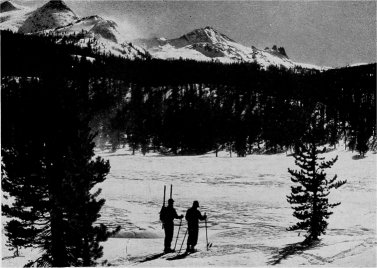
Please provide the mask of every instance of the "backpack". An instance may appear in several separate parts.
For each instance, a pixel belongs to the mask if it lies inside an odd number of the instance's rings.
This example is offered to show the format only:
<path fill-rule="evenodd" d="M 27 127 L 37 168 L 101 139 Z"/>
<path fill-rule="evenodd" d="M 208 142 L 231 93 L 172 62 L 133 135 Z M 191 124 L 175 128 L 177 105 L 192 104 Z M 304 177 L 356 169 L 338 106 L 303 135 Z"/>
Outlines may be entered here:
<path fill-rule="evenodd" d="M 167 211 L 166 207 L 163 206 L 161 209 L 160 214 L 160 220 L 161 222 L 165 222 L 166 220 L 167 215 Z"/>

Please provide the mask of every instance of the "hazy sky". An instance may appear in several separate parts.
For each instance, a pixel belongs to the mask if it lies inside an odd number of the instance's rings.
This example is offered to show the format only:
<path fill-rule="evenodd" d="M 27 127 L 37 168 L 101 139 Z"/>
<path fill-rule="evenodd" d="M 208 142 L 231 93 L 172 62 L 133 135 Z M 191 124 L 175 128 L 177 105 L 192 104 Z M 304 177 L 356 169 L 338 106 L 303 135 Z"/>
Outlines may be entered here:
<path fill-rule="evenodd" d="M 207 26 L 211 26 L 238 42 L 248 46 L 254 45 L 258 48 L 270 47 L 274 44 L 284 47 L 289 57 L 295 61 L 316 64 L 324 66 L 343 66 L 347 64 L 366 62 L 376 62 L 376 1 L 226 1 L 111 1 L 76 0 L 74 1 L 65 1 L 77 15 L 82 16 L 97 14 L 116 20 L 121 27 L 130 37 L 151 36 L 163 36 L 169 38 L 178 37 L 196 28 Z M 34 6 L 40 6 L 47 1 L 26 1 L 14 1 Z"/>

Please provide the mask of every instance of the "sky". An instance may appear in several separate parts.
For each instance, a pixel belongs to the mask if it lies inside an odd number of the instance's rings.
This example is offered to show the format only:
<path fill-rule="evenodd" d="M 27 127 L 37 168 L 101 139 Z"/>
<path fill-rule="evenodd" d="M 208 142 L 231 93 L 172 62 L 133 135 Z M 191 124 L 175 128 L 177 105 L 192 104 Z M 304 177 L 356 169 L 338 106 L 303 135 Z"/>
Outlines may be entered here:
<path fill-rule="evenodd" d="M 67 5 L 79 16 L 98 15 L 117 21 L 121 29 L 130 39 L 144 37 L 157 37 L 176 38 L 197 28 L 211 26 L 232 39 L 244 45 L 260 48 L 270 47 L 275 44 L 284 47 L 289 57 L 294 61 L 332 67 L 343 66 L 348 64 L 376 62 L 376 1 L 239 1 L 235 0 L 221 1 L 122 1 L 66 0 Z M 18 0 L 17 3 L 38 7 L 44 4 L 47 0 L 30 1 L 26 0 Z"/>

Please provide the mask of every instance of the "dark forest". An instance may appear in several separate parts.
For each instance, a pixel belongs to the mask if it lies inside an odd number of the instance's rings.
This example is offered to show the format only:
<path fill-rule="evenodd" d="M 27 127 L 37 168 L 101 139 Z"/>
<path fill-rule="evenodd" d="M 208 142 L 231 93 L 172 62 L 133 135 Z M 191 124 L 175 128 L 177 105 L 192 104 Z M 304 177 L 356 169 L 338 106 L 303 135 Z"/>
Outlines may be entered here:
<path fill-rule="evenodd" d="M 12 128 L 13 119 L 21 109 L 17 101 L 24 93 L 23 100 L 34 104 L 28 108 L 59 105 L 78 106 L 82 114 L 90 115 L 90 127 L 98 147 L 114 150 L 127 144 L 133 151 L 140 150 L 144 154 L 151 150 L 174 155 L 201 154 L 211 151 L 227 150 L 241 157 L 251 153 L 275 153 L 294 149 L 300 141 L 313 115 L 317 115 L 320 127 L 316 136 L 319 143 L 335 146 L 341 138 L 350 150 L 356 150 L 361 156 L 376 145 L 376 95 L 375 84 L 376 64 L 319 71 L 298 68 L 290 69 L 271 67 L 265 70 L 251 63 L 224 64 L 213 62 L 198 62 L 191 60 L 160 60 L 148 58 L 133 61 L 93 51 L 89 42 L 85 48 L 76 47 L 68 37 L 24 35 L 2 31 L 2 104 L 3 121 L 2 126 L 3 142 L 10 142 L 15 137 Z M 32 94 L 33 90 L 46 84 L 53 85 L 52 81 L 56 81 L 56 86 L 50 86 L 48 94 Z M 46 113 L 43 117 L 27 118 L 33 121 L 48 124 L 50 115 Z M 73 102 L 60 102 L 55 94 L 69 94 Z M 66 91 L 56 90 L 66 87 Z"/>

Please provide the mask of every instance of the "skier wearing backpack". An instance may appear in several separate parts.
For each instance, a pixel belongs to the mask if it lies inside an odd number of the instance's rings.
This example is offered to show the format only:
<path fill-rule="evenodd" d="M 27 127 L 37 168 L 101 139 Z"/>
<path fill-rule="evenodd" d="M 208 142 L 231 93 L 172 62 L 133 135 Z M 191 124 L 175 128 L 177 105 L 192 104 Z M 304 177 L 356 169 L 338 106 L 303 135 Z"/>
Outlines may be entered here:
<path fill-rule="evenodd" d="M 163 207 L 160 213 L 160 220 L 162 221 L 165 232 L 164 249 L 164 253 L 167 253 L 172 252 L 174 251 L 170 248 L 173 237 L 174 231 L 174 219 L 182 219 L 183 215 L 178 216 L 178 215 L 173 205 L 174 205 L 174 201 L 171 197 L 168 201 L 168 205 L 167 207 Z"/>
<path fill-rule="evenodd" d="M 185 217 L 187 221 L 188 225 L 188 234 L 187 247 L 186 251 L 189 252 L 195 252 L 195 247 L 197 243 L 198 238 L 199 226 L 199 220 L 204 220 L 208 217 L 206 215 L 202 216 L 200 212 L 197 208 L 199 207 L 199 203 L 198 201 L 194 201 L 192 207 L 188 209 Z"/>

